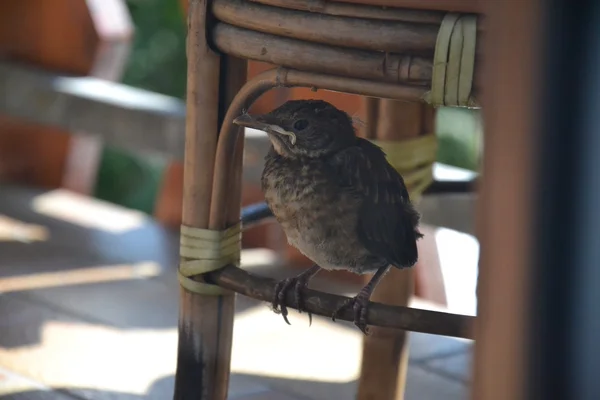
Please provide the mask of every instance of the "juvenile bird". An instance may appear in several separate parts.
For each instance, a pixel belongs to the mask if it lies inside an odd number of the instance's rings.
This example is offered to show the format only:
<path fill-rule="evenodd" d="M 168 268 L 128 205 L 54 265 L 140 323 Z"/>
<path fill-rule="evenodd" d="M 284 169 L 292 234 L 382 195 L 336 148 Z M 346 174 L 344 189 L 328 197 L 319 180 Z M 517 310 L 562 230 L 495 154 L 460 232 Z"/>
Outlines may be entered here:
<path fill-rule="evenodd" d="M 300 312 L 303 308 L 302 294 L 309 282 L 321 269 L 334 270 L 345 269 L 357 274 L 374 273 L 373 277 L 354 298 L 348 300 L 333 314 L 332 319 L 344 308 L 353 307 L 354 323 L 366 334 L 367 307 L 373 290 L 390 267 L 404 268 L 414 266 L 418 257 L 416 241 L 423 236 L 418 230 L 419 215 L 411 203 L 402 177 L 387 161 L 383 150 L 367 140 L 357 137 L 350 116 L 327 102 L 318 100 L 293 100 L 264 115 L 243 114 L 234 120 L 234 124 L 261 130 L 267 133 L 272 145 L 266 157 L 261 182 L 267 204 L 282 227 L 289 243 L 314 262 L 314 266 L 297 276 L 280 281 L 276 286 L 273 307 L 276 312 L 280 308 L 285 321 L 289 324 L 285 302 L 286 292 L 293 288 Z"/>

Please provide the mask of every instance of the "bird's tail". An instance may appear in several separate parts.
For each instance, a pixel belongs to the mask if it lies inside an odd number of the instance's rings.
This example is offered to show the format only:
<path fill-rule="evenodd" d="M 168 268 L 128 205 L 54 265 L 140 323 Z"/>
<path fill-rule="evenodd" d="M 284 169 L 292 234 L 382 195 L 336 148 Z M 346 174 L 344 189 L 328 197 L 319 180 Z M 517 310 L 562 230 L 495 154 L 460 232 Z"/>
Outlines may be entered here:
<path fill-rule="evenodd" d="M 420 219 L 420 215 L 411 203 L 406 206 L 406 211 L 404 214 L 407 219 L 402 225 L 405 230 L 405 234 L 403 235 L 406 241 L 404 247 L 407 252 L 406 257 L 410 266 L 414 265 L 418 259 L 418 253 L 417 240 L 423 237 L 423 234 L 419 231 L 418 227 Z"/>

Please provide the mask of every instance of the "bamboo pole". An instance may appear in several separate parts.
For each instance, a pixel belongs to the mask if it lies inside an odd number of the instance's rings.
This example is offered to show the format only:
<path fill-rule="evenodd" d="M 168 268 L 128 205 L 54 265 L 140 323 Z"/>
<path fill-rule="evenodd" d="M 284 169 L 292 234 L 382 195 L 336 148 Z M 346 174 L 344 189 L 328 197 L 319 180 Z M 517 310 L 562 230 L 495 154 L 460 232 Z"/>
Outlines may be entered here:
<path fill-rule="evenodd" d="M 376 302 L 370 302 L 367 322 L 370 327 L 378 326 L 383 327 L 394 334 L 390 329 L 401 329 L 439 335 L 473 339 L 472 326 L 477 318 L 473 316 L 454 314 L 428 310 L 411 308 L 404 306 L 393 306 Z M 273 297 L 276 280 L 271 278 L 261 277 L 234 266 L 228 266 L 207 274 L 207 280 L 220 286 L 254 299 L 269 302 Z M 303 305 L 306 311 L 329 318 L 348 298 L 348 297 L 307 289 L 305 293 Z M 344 309 L 336 320 L 354 321 L 353 309 Z M 286 298 L 286 304 L 291 308 L 297 308 L 296 298 L 291 291 Z"/>
<path fill-rule="evenodd" d="M 213 198 L 213 206 L 217 202 L 224 202 L 228 203 L 228 207 L 226 217 L 222 221 L 217 216 L 214 220 L 211 213 L 210 225 L 211 229 L 223 229 L 238 222 L 240 218 L 241 206 L 242 181 L 243 163 L 244 136 L 241 132 L 242 128 L 238 127 L 237 137 L 234 151 L 231 158 L 232 168 L 232 172 L 229 195 L 219 198 Z M 245 83 L 247 78 L 247 61 L 242 59 L 235 59 L 231 57 L 226 57 L 227 69 L 226 79 L 222 81 L 225 98 L 224 105 L 221 116 L 221 126 L 227 110 Z"/>
<path fill-rule="evenodd" d="M 186 136 L 184 162 L 184 183 L 182 221 L 184 225 L 199 228 L 209 228 L 210 194 L 212 186 L 219 117 L 220 57 L 210 49 L 207 43 L 206 30 L 208 0 L 190 0 L 188 8 L 188 28 L 187 51 L 188 62 Z M 193 293 L 181 288 L 180 299 L 178 354 L 174 399 L 179 400 L 225 400 L 229 375 L 230 350 L 220 345 L 221 336 L 230 337 L 232 329 L 233 297 L 213 296 L 205 296 Z M 228 318 L 221 318 L 225 314 Z"/>
<path fill-rule="evenodd" d="M 323 14 L 384 20 L 424 23 L 437 24 L 441 23 L 445 12 L 395 8 L 386 7 L 370 6 L 362 4 L 353 4 L 333 2 L 326 0 L 249 0 L 253 2 L 276 7 L 286 8 Z"/>
<path fill-rule="evenodd" d="M 270 7 L 238 0 L 215 0 L 213 4 L 213 11 L 216 18 L 222 22 L 242 28 L 265 33 L 313 42 L 357 49 L 403 53 L 433 55 L 438 33 L 439 24 L 430 24 L 343 17 L 324 14 L 310 13 L 288 9 Z M 286 24 L 281 24 L 282 19 Z"/>
<path fill-rule="evenodd" d="M 392 53 L 388 53 L 344 48 L 322 44 L 308 42 L 301 40 L 277 36 L 241 28 L 223 23 L 217 23 L 212 31 L 212 39 L 219 50 L 227 54 L 242 58 L 266 62 L 277 65 L 302 70 L 330 74 L 340 76 L 398 83 L 408 83 L 426 85 L 431 82 L 433 62 L 431 58 Z"/>
<path fill-rule="evenodd" d="M 425 1 L 421 0 L 343 0 L 343 2 L 355 4 L 374 6 L 428 10 L 435 10 L 447 12 L 477 13 L 481 13 L 484 8 L 482 3 L 486 3 L 479 0 L 429 0 Z"/>

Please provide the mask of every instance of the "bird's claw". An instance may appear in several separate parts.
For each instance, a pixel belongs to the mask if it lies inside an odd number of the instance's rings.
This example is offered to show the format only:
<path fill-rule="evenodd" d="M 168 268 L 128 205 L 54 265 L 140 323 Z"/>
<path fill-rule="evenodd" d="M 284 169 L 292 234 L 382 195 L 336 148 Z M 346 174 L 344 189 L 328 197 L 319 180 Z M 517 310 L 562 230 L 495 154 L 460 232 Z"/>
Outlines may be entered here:
<path fill-rule="evenodd" d="M 337 316 L 344 310 L 352 306 L 354 313 L 354 324 L 366 335 L 368 335 L 369 331 L 367 327 L 367 314 L 369 302 L 369 298 L 360 293 L 356 296 L 348 299 L 334 312 L 331 319 L 335 322 Z"/>
<path fill-rule="evenodd" d="M 281 313 L 284 320 L 288 325 L 291 325 L 287 317 L 289 315 L 286 303 L 286 295 L 288 290 L 292 287 L 294 287 L 294 294 L 297 305 L 298 312 L 301 313 L 304 309 L 304 301 L 302 291 L 307 285 L 307 281 L 296 277 L 292 277 L 281 280 L 277 283 L 275 287 L 272 305 L 274 312 Z M 309 321 L 309 327 L 312 323 L 312 314 L 308 311 Z"/>

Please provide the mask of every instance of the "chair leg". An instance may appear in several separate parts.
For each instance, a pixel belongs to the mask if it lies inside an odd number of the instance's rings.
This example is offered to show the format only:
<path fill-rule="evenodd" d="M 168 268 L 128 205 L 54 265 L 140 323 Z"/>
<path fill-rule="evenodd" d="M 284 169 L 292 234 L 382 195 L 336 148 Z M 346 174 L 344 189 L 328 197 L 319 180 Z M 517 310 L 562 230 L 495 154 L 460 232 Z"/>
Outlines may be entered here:
<path fill-rule="evenodd" d="M 358 388 L 358 400 L 376 399 L 381 400 L 396 400 L 403 399 L 406 383 L 406 376 L 408 365 L 408 332 L 370 326 L 370 336 L 366 336 L 363 342 L 363 353 L 361 371 Z M 414 271 L 410 269 L 401 270 L 392 268 L 378 286 L 370 300 L 395 305 L 407 305 L 413 293 Z"/>
<path fill-rule="evenodd" d="M 226 202 L 227 212 L 224 221 L 214 222 L 211 213 L 211 197 L 218 132 L 227 107 L 246 79 L 246 62 L 228 57 L 221 57 L 209 48 L 205 35 L 206 20 L 209 16 L 207 1 L 200 0 L 189 2 L 188 39 L 188 73 L 187 90 L 186 141 L 183 184 L 182 224 L 196 228 L 220 230 L 237 222 L 240 216 L 241 178 L 243 143 L 243 137 L 239 140 L 234 153 L 230 155 L 234 167 L 227 198 L 216 201 Z M 179 338 L 174 400 L 226 400 L 228 391 L 234 310 L 234 296 L 193 293 L 182 288 L 180 297 Z"/>
<path fill-rule="evenodd" d="M 404 398 L 408 365 L 408 332 L 371 327 L 371 334 L 365 337 L 363 343 L 363 354 L 361 375 L 359 380 L 357 400 L 377 399 L 382 400 L 398 400 Z M 367 122 L 376 132 L 376 139 L 385 141 L 398 140 L 419 136 L 426 133 L 430 133 L 433 128 L 434 114 L 428 106 L 418 103 L 409 103 L 380 99 L 377 114 L 369 113 Z M 418 268 L 418 264 L 411 269 L 400 270 L 393 268 L 378 286 L 373 295 L 372 301 L 393 305 L 407 306 L 414 292 L 414 283 L 415 277 L 414 268 Z"/>

